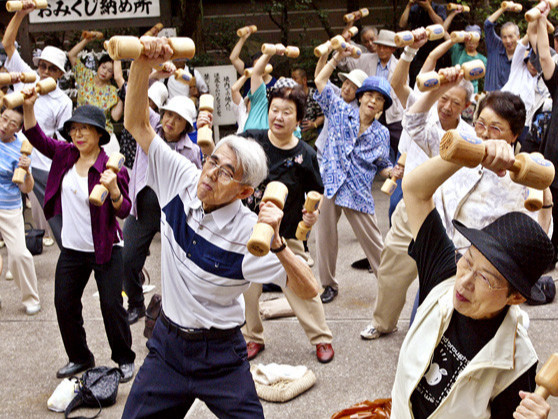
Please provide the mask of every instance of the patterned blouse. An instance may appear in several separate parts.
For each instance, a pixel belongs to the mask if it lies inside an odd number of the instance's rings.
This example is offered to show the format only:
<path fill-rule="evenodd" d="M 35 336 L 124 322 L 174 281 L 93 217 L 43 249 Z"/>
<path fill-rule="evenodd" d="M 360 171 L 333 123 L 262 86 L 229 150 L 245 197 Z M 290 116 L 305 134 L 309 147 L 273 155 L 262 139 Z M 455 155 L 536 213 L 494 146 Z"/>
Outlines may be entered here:
<path fill-rule="evenodd" d="M 110 84 L 99 88 L 95 85 L 94 80 L 96 72 L 89 69 L 84 65 L 82 61 L 78 59 L 76 64 L 73 69 L 75 75 L 76 85 L 78 92 L 77 102 L 79 107 L 86 104 L 97 106 L 105 111 L 106 121 L 106 128 L 109 133 L 113 134 L 113 128 L 110 111 L 118 102 L 118 89 L 114 86 Z"/>
<path fill-rule="evenodd" d="M 371 191 L 374 178 L 377 172 L 392 166 L 389 160 L 389 131 L 375 119 L 371 125 L 363 134 L 359 135 L 360 121 L 359 110 L 354 108 L 335 93 L 329 81 L 321 94 L 317 90 L 314 97 L 323 110 L 329 124 L 328 135 L 324 147 L 321 171 L 326 197 L 331 198 L 335 197 L 335 204 L 344 207 L 368 214 L 375 214 L 374 202 Z"/>

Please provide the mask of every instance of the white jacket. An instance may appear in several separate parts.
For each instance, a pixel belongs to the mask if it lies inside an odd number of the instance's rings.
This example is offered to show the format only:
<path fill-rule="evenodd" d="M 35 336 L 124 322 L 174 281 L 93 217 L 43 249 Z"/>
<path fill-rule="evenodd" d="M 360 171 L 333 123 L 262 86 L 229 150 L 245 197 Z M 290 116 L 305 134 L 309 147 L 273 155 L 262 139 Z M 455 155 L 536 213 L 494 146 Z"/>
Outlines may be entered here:
<path fill-rule="evenodd" d="M 435 418 L 451 419 L 490 418 L 491 413 L 489 403 L 499 394 L 537 362 L 537 356 L 522 321 L 527 315 L 518 306 L 514 305 L 509 308 L 508 312 L 496 334 L 469 363 L 459 375 L 450 391 L 430 417 Z M 413 324 L 408 333 L 401 348 L 395 380 L 392 392 L 392 419 L 413 418 L 410 399 L 412 393 L 429 367 L 434 351 L 450 322 L 453 309 L 453 292 L 455 276 L 438 285 L 431 291 L 419 308 Z"/>

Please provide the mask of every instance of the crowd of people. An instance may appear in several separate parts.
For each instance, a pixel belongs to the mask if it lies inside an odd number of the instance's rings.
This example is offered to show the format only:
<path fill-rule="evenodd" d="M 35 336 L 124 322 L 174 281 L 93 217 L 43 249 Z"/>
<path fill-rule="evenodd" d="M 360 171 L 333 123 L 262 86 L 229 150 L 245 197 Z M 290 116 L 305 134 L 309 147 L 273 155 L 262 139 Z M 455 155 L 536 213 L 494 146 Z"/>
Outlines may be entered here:
<path fill-rule="evenodd" d="M 56 315 L 68 362 L 55 373 L 59 379 L 72 376 L 96 365 L 86 340 L 81 299 L 92 272 L 96 281 L 111 357 L 121 370 L 121 382 L 133 380 L 136 368 L 130 326 L 146 315 L 141 275 L 154 235 L 161 233 L 162 308 L 128 398 L 122 417 L 184 417 L 197 397 L 219 417 L 264 417 L 248 364 L 266 347 L 258 303 L 264 287 L 274 284 L 283 293 L 316 352 L 317 361 L 326 364 L 334 359 L 333 337 L 323 309 L 342 293 L 336 271 L 339 242 L 337 223 L 344 213 L 366 257 L 353 263 L 355 269 L 367 269 L 377 277 L 377 298 L 371 306 L 371 322 L 359 335 L 369 341 L 395 332 L 409 286 L 418 278 L 419 287 L 411 323 L 400 352 L 392 395 L 392 418 L 461 417 L 548 418 L 551 406 L 534 391 L 538 359 L 526 330 L 526 316 L 519 304 L 549 302 L 550 287 L 544 274 L 556 266 L 558 234 L 553 223 L 558 211 L 558 179 L 543 189 L 538 210 L 527 209 L 523 199 L 531 192 L 508 174 L 519 152 L 534 152 L 548 164 L 558 165 L 558 147 L 553 139 L 558 126 L 558 71 L 547 29 L 550 4 L 543 0 L 522 38 L 516 23 L 499 21 L 503 15 L 516 11 L 514 4 L 502 5 L 480 25 L 469 21 L 460 40 L 449 35 L 465 6 L 457 5 L 450 11 L 431 0 L 409 1 L 399 21 L 400 29 L 412 29 L 413 43 L 398 49 L 395 31 L 365 25 L 356 39 L 350 18 L 342 33 L 345 42 L 317 58 L 312 84 L 307 70 L 295 64 L 289 77 L 276 77 L 268 69 L 273 56 L 285 54 L 280 46 L 252 56 L 248 73 L 241 56 L 251 31 L 244 31 L 229 57 L 240 78 L 230 87 L 238 133 L 221 138 L 214 147 L 197 144 L 197 130 L 213 125 L 212 113 L 198 109 L 201 94 L 210 93 L 197 69 L 187 68 L 189 84 L 171 77 L 183 63 L 169 62 L 174 50 L 164 37 L 143 36 L 141 56 L 133 61 L 126 78 L 120 62 L 102 54 L 95 70 L 80 58 L 81 51 L 97 36 L 88 32 L 68 53 L 48 45 L 34 59 L 39 80 L 63 78 L 68 58 L 77 86 L 77 107 L 59 86 L 43 95 L 21 75 L 34 69 L 20 57 L 15 40 L 22 21 L 36 7 L 32 0 L 23 0 L 23 9 L 15 13 L 4 33 L 5 70 L 12 74 L 12 91 L 24 93 L 23 106 L 2 109 L 0 120 L 0 231 L 8 251 L 8 269 L 20 291 L 27 316 L 42 310 L 33 260 L 25 245 L 22 193 L 30 196 L 34 224 L 49 231 L 60 250 L 54 279 Z M 442 159 L 440 143 L 448 134 L 484 144 L 485 152 L 480 164 L 468 167 Z M 390 199 L 389 232 L 383 239 L 371 187 L 377 176 L 397 182 Z M 269 254 L 256 257 L 246 246 L 256 222 L 273 229 Z M 486 69 L 485 79 L 467 81 L 459 65 L 480 59 Z M 268 184 L 279 181 L 289 190 L 283 206 L 264 198 Z M 434 89 L 421 91 L 416 76 L 436 70 L 444 82 Z M 296 231 L 301 221 L 315 234 L 315 261 Z M 97 183 L 106 187 L 106 200 L 97 206 L 88 199 Z M 426 26 L 442 24 L 445 38 L 429 42 Z M 126 159 L 119 171 L 112 170 L 109 154 L 118 149 Z M 303 206 L 310 191 L 324 195 L 315 211 Z M 17 167 L 27 174 L 22 184 L 11 181 Z M 31 157 L 19 152 L 25 139 L 34 146 Z M 115 136 L 114 124 L 123 118 L 124 130 Z M 487 57 L 478 51 L 483 34 Z M 128 308 L 123 307 L 122 289 L 127 294 Z"/>

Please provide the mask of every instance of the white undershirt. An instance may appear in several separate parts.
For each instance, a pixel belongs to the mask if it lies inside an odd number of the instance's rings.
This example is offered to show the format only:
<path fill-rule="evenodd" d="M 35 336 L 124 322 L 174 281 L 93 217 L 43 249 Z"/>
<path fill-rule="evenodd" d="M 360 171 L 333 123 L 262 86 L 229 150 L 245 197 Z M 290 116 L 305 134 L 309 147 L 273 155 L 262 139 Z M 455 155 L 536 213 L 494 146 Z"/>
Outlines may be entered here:
<path fill-rule="evenodd" d="M 74 165 L 63 178 L 62 185 L 62 244 L 64 248 L 85 252 L 94 252 L 94 245 L 92 231 L 91 217 L 89 203 L 88 176 L 80 177 Z"/>

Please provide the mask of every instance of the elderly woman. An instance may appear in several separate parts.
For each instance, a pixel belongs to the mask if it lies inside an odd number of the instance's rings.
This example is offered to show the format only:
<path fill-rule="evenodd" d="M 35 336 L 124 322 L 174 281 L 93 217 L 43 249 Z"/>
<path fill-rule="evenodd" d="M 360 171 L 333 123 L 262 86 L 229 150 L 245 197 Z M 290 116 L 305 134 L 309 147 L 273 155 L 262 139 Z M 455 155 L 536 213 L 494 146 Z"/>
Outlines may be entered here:
<path fill-rule="evenodd" d="M 359 108 L 355 109 L 335 93 L 329 79 L 333 71 L 340 60 L 350 55 L 350 51 L 344 50 L 336 53 L 333 57 L 322 69 L 315 80 L 318 91 L 315 98 L 322 108 L 329 123 L 328 136 L 324 146 L 321 170 L 325 191 L 316 233 L 318 267 L 321 281 L 325 289 L 321 297 L 323 303 L 330 303 L 338 295 L 338 283 L 335 278 L 337 251 L 337 223 L 342 212 L 344 212 L 373 269 L 376 273 L 383 245 L 382 236 L 377 224 L 375 213 L 374 200 L 371 193 L 372 183 L 377 172 L 386 178 L 390 175 L 392 167 L 389 158 L 389 131 L 376 120 L 377 115 L 389 108 L 392 103 L 389 82 L 382 78 L 372 76 L 365 79 L 356 92 L 356 97 L 360 103 Z"/>
<path fill-rule="evenodd" d="M 453 221 L 454 227 L 470 241 L 470 247 L 456 249 L 446 232 L 432 198 L 437 188 L 462 167 L 436 156 L 403 177 L 403 190 L 410 228 L 414 239 L 409 248 L 409 253 L 417 262 L 420 283 L 419 306 L 415 319 L 402 345 L 392 394 L 392 416 L 399 418 L 455 418 L 524 417 L 547 418 L 550 409 L 545 400 L 534 393 L 537 356 L 524 326 L 525 314 L 517 307 L 528 298 L 540 300 L 545 298 L 534 284 L 552 260 L 554 252 L 551 241 L 538 223 L 526 215 L 518 212 L 507 213 L 482 229 L 469 228 L 459 221 Z M 513 150 L 505 140 L 485 140 L 487 154 L 481 164 L 501 176 L 514 164 Z M 545 204 L 551 200 L 545 197 Z"/>
<path fill-rule="evenodd" d="M 108 158 L 101 146 L 108 143 L 110 136 L 105 127 L 105 118 L 102 109 L 89 105 L 78 107 L 71 118 L 64 123 L 62 132 L 71 142 L 57 141 L 45 135 L 36 121 L 33 107 L 38 95 L 33 87 L 25 91 L 31 96 L 24 101 L 24 133 L 34 147 L 53 160 L 47 183 L 44 206 L 46 218 L 62 213 L 61 253 L 57 263 L 55 278 L 55 304 L 59 326 L 69 362 L 56 373 L 58 378 L 68 377 L 95 365 L 94 357 L 87 345 L 83 322 L 81 296 L 93 270 L 99 291 L 101 310 L 107 335 L 112 352 L 112 358 L 122 370 L 122 381 L 129 381 L 133 376 L 135 355 L 131 348 L 132 340 L 121 295 L 123 274 L 122 253 L 122 234 L 116 217 L 125 218 L 129 213 L 131 204 L 128 195 L 128 177 L 125 169 L 117 174 L 106 168 Z M 100 208 L 89 203 L 89 196 L 94 186 L 99 183 L 103 184 L 110 194 Z"/>
<path fill-rule="evenodd" d="M 87 104 L 99 107 L 104 111 L 107 120 L 106 125 L 107 130 L 111 135 L 113 132 L 112 120 L 116 122 L 120 120 L 123 114 L 123 104 L 118 95 L 118 88 L 112 84 L 114 73 L 114 65 L 113 61 L 108 54 L 104 54 L 99 60 L 96 72 L 87 68 L 82 61 L 78 58 L 78 54 L 84 49 L 87 44 L 96 38 L 85 37 L 68 52 L 68 57 L 70 61 L 75 77 L 78 94 L 77 100 L 78 106 Z"/>

